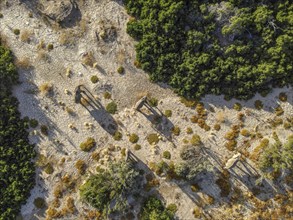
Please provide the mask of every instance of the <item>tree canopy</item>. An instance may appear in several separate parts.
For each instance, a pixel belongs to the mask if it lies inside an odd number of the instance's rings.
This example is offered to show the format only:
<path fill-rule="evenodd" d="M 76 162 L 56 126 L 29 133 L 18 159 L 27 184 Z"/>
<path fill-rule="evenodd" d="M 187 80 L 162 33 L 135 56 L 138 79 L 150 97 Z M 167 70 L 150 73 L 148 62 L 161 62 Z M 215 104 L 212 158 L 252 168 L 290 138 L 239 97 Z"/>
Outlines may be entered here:
<path fill-rule="evenodd" d="M 13 63 L 13 57 L 11 51 L 0 45 L 0 199 L 0 219 L 15 219 L 19 212 L 22 205 L 30 195 L 30 191 L 33 187 L 35 183 L 34 177 L 35 175 L 35 169 L 32 160 L 35 156 L 34 146 L 29 144 L 28 135 L 26 129 L 28 126 L 28 122 L 20 119 L 20 114 L 18 110 L 18 102 L 16 98 L 11 95 L 12 86 L 16 84 L 18 79 L 18 75 L 15 67 Z"/>
<path fill-rule="evenodd" d="M 119 161 L 120 162 L 110 163 L 108 169 L 100 171 L 96 174 L 89 177 L 85 184 L 81 186 L 80 191 L 81 198 L 95 208 L 104 214 L 105 216 L 116 211 L 117 212 L 124 212 L 128 206 L 127 200 L 128 196 L 133 195 L 141 186 L 141 181 L 138 181 L 140 177 L 138 172 L 132 163 L 129 162 Z"/>
<path fill-rule="evenodd" d="M 149 73 L 151 80 L 169 83 L 179 94 L 191 98 L 198 98 L 207 94 L 225 94 L 228 98 L 235 97 L 241 99 L 251 98 L 257 92 L 265 92 L 270 90 L 271 86 L 284 86 L 293 83 L 292 64 L 293 56 L 292 52 L 293 46 L 293 18 L 292 14 L 293 6 L 288 0 L 272 1 L 267 0 L 261 1 L 229 0 L 225 1 L 207 0 L 180 0 L 176 1 L 170 0 L 124 0 L 127 11 L 132 16 L 127 26 L 127 32 L 138 41 L 136 46 L 137 60 L 141 65 L 142 69 Z"/>

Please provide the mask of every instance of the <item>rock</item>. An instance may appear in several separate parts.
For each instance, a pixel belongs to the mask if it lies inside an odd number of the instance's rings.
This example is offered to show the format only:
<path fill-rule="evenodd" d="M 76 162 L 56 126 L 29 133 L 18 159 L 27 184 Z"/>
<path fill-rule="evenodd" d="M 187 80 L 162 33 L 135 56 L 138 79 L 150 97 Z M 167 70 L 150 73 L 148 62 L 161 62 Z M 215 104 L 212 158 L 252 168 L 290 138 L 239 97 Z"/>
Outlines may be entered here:
<path fill-rule="evenodd" d="M 240 159 L 241 155 L 242 154 L 238 153 L 236 154 L 226 162 L 225 169 L 229 169 L 235 165 L 238 161 Z"/>
<path fill-rule="evenodd" d="M 98 67 L 98 63 L 96 62 L 94 63 L 93 64 L 93 68 L 97 68 Z"/>
<path fill-rule="evenodd" d="M 81 15 L 78 6 L 74 0 L 60 0 L 56 1 L 40 0 L 40 4 L 44 10 L 40 11 L 41 13 L 49 18 L 54 21 L 58 23 L 62 26 L 68 27 L 74 25 L 75 25 L 75 23 L 81 19 Z"/>
<path fill-rule="evenodd" d="M 66 76 L 69 77 L 70 77 L 72 72 L 71 71 L 68 67 L 66 70 Z"/>

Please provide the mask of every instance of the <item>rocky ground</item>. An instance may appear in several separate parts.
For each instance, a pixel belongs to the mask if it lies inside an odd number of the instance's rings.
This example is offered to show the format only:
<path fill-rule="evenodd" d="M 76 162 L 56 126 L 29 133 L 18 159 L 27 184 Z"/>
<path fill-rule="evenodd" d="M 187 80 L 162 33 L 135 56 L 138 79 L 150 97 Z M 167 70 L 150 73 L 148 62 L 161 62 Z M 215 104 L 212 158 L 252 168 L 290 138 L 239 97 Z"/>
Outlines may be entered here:
<path fill-rule="evenodd" d="M 22 207 L 22 219 L 46 219 L 46 209 L 37 209 L 32 202 L 37 196 L 45 199 L 48 207 L 51 207 L 56 199 L 56 188 L 60 186 L 65 176 L 71 176 L 76 183 L 71 191 L 65 191 L 59 200 L 64 202 L 70 197 L 74 198 L 75 213 L 64 216 L 62 219 L 85 219 L 91 208 L 79 200 L 78 187 L 90 173 L 95 173 L 98 165 L 121 157 L 120 149 L 126 148 L 133 152 L 144 165 L 163 160 L 162 153 L 167 150 L 171 152 L 171 160 L 175 162 L 180 160 L 179 152 L 181 148 L 192 135 L 186 132 L 188 127 L 192 128 L 194 134 L 200 135 L 203 143 L 212 153 L 211 161 L 220 171 L 224 166 L 226 161 L 239 151 L 243 153 L 241 145 L 247 138 L 240 135 L 238 139 L 238 148 L 233 151 L 226 149 L 224 145 L 226 141 L 224 137 L 234 124 L 239 124 L 239 112 L 243 112 L 245 119 L 243 127 L 252 133 L 260 133 L 263 138 L 272 139 L 272 134 L 275 130 L 281 141 L 285 141 L 286 137 L 292 133 L 292 127 L 286 130 L 283 125 L 272 127 L 270 120 L 276 117 L 274 110 L 279 104 L 285 112 L 280 116 L 284 122 L 293 115 L 293 88 L 275 89 L 264 98 L 258 94 L 247 102 L 235 100 L 225 101 L 222 96 L 207 96 L 202 100 L 208 113 L 206 123 L 212 128 L 204 130 L 190 120 L 196 114 L 196 110 L 185 106 L 174 92 L 165 85 L 151 83 L 146 73 L 135 67 L 135 43 L 126 33 L 126 24 L 129 18 L 120 1 L 100 0 L 78 1 L 75 5 L 71 5 L 71 1 L 65 1 L 62 10 L 55 10 L 58 5 L 51 5 L 46 1 L 24 1 L 10 0 L 1 2 L 0 12 L 4 15 L 0 20 L 0 30 L 16 57 L 20 75 L 21 84 L 15 88 L 14 92 L 20 103 L 19 107 L 23 117 L 36 118 L 40 124 L 36 129 L 31 129 L 30 141 L 36 144 L 36 151 L 44 157 L 45 163 L 51 163 L 54 171 L 48 175 L 41 166 L 37 170 L 36 185 L 26 205 Z M 220 197 L 220 188 L 207 177 L 203 177 L 198 181 L 202 192 L 193 192 L 188 184 L 182 181 L 168 181 L 163 177 L 156 176 L 160 184 L 155 190 L 163 197 L 166 204 L 175 203 L 178 208 L 176 215 L 179 219 L 196 219 L 193 210 L 198 206 L 206 218 L 217 219 L 227 216 L 232 219 L 250 219 L 255 210 L 245 201 L 237 201 L 237 207 L 230 206 L 228 200 Z M 148 117 L 132 108 L 140 97 L 147 94 L 159 100 L 159 104 L 155 109 L 158 113 L 172 110 L 172 116 L 166 119 L 166 123 L 162 125 L 159 144 L 153 146 L 148 143 L 147 136 L 152 133 L 157 133 Z M 118 112 L 113 115 L 94 109 L 87 110 L 82 106 L 74 102 L 75 87 L 84 84 L 103 107 L 113 100 L 118 104 Z M 254 175 L 257 171 L 254 162 L 248 157 L 231 171 L 230 181 L 233 187 L 241 190 L 247 197 L 251 196 L 249 179 L 247 173 Z M 94 152 L 99 152 L 102 157 L 98 162 L 92 159 L 92 154 L 80 150 L 78 145 L 88 137 L 93 137 L 98 142 Z M 267 182 L 269 191 L 260 193 L 256 199 L 259 203 L 285 191 L 284 187 L 279 188 L 271 182 Z M 108 121 L 119 126 L 119 130 L 123 135 L 122 140 L 115 142 L 107 126 Z M 129 143 L 128 136 L 132 133 L 138 134 L 141 150 L 134 150 L 134 144 Z M 85 161 L 87 168 L 86 175 L 80 175 L 75 167 L 77 160 Z M 262 139 L 260 135 L 251 140 L 251 146 L 245 148 L 245 152 L 252 152 Z M 170 131 L 172 126 L 178 126 L 182 132 L 177 136 Z M 254 105 L 256 100 L 261 100 L 264 106 L 262 110 L 257 110 Z M 288 96 L 286 102 L 280 102 L 279 97 L 280 92 L 285 92 Z M 40 125 L 45 125 L 50 129 L 47 136 L 40 131 Z M 242 107 L 241 111 L 236 111 L 232 106 L 237 102 L 241 103 Z M 126 72 L 120 75 L 116 70 L 122 65 Z M 100 80 L 94 84 L 90 79 L 95 74 Z M 215 124 L 220 124 L 221 128 L 218 132 L 213 128 Z M 110 100 L 104 97 L 105 92 L 112 94 Z M 142 111 L 147 115 L 152 114 L 145 109 Z M 15 34 L 16 29 L 20 29 L 20 35 Z M 72 12 L 77 16 L 70 17 Z M 56 25 L 57 19 L 61 25 Z M 167 139 L 170 134 L 172 140 Z M 139 207 L 135 207 L 137 213 Z"/>

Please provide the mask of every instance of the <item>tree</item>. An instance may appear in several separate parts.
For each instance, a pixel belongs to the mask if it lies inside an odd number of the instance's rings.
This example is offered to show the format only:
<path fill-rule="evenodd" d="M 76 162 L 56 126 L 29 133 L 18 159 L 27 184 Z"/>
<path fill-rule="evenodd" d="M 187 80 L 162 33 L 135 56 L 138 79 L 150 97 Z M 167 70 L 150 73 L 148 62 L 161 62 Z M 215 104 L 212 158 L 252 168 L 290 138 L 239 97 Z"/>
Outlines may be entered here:
<path fill-rule="evenodd" d="M 88 203 L 95 208 L 102 212 L 106 216 L 113 212 L 124 212 L 128 206 L 127 198 L 132 195 L 140 189 L 141 185 L 141 179 L 138 172 L 135 167 L 132 163 L 123 161 L 113 163 L 109 164 L 109 166 L 107 170 L 98 173 L 89 177 L 85 184 L 80 187 L 80 195 L 83 201 Z"/>

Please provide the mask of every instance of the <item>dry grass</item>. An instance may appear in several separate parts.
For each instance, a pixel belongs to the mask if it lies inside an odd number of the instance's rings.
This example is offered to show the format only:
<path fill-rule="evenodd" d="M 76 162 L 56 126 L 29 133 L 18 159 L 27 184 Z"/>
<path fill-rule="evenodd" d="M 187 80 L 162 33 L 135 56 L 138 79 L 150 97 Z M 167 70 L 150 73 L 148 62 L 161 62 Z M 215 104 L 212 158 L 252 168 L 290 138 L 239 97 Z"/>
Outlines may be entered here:
<path fill-rule="evenodd" d="M 93 67 L 92 66 L 94 65 L 95 61 L 95 59 L 92 52 L 89 52 L 85 54 L 82 59 L 82 63 L 85 65 Z"/>
<path fill-rule="evenodd" d="M 60 35 L 58 40 L 61 45 L 73 45 L 75 42 L 75 37 L 76 39 L 75 32 L 71 30 L 67 30 L 67 31 L 62 32 Z"/>
<path fill-rule="evenodd" d="M 43 95 L 47 95 L 51 93 L 53 91 L 53 87 L 52 84 L 51 84 L 47 82 L 39 86 L 39 90 Z"/>
<path fill-rule="evenodd" d="M 27 57 L 25 57 L 21 59 L 17 59 L 15 62 L 15 64 L 18 68 L 28 70 L 26 69 L 30 69 L 32 67 L 30 59 Z"/>
<path fill-rule="evenodd" d="M 216 119 L 218 123 L 221 123 L 225 122 L 225 113 L 223 111 L 219 111 L 216 115 Z"/>
<path fill-rule="evenodd" d="M 258 160 L 260 156 L 260 154 L 263 150 L 263 149 L 267 147 L 269 143 L 269 140 L 265 138 L 265 140 L 264 138 L 256 148 L 255 146 L 255 149 L 251 152 L 250 157 L 251 160 L 254 161 L 258 161 Z"/>
<path fill-rule="evenodd" d="M 122 50 L 122 49 L 118 51 L 116 55 L 116 59 L 120 65 L 124 64 L 126 60 L 125 50 Z"/>
<path fill-rule="evenodd" d="M 20 40 L 23 42 L 30 43 L 31 39 L 32 35 L 33 37 L 33 32 L 30 30 L 26 30 L 26 29 L 22 31 L 20 36 Z"/>
<path fill-rule="evenodd" d="M 50 58 L 46 51 L 42 49 L 38 51 L 37 58 L 38 61 L 45 61 L 45 62 L 49 61 L 49 57 Z"/>

